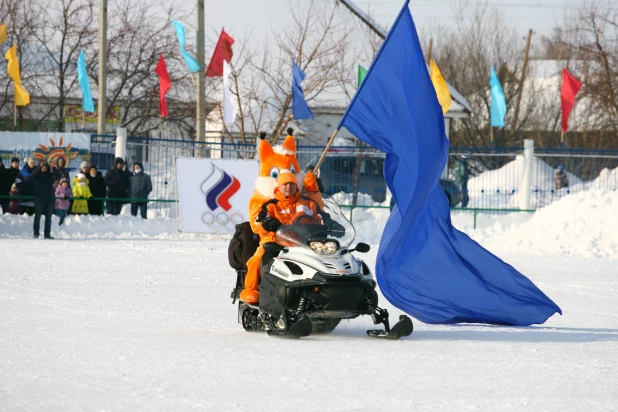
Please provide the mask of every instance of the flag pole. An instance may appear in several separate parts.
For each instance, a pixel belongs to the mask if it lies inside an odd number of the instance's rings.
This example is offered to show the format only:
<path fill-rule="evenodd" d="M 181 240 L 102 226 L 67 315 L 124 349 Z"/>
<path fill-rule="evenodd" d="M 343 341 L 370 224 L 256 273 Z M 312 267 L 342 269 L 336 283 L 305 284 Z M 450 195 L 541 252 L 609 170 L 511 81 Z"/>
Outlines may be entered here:
<path fill-rule="evenodd" d="M 490 147 L 493 147 L 493 126 L 490 125 Z"/>
<path fill-rule="evenodd" d="M 324 150 L 321 156 L 318 161 L 314 167 L 314 170 L 317 172 L 323 161 L 327 153 L 335 138 L 339 131 L 339 129 L 335 129 Z"/>
<path fill-rule="evenodd" d="M 561 148 L 565 147 L 564 146 L 564 131 L 561 127 L 561 140 L 560 138 L 561 144 Z"/>
<path fill-rule="evenodd" d="M 162 118 L 160 113 L 159 115 L 159 139 L 161 139 L 162 135 Z"/>
<path fill-rule="evenodd" d="M 83 109 L 82 111 L 82 133 L 86 132 L 85 131 L 85 113 Z"/>
<path fill-rule="evenodd" d="M 15 94 L 14 97 L 14 130 L 16 133 L 17 129 L 17 106 L 15 100 Z"/>

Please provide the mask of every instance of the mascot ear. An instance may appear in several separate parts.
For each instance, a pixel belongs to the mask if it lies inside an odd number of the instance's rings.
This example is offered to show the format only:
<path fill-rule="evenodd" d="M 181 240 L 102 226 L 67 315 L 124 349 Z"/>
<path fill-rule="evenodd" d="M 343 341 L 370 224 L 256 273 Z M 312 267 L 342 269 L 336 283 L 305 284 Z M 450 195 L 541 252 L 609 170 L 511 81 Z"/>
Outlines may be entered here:
<path fill-rule="evenodd" d="M 294 139 L 292 135 L 288 135 L 285 139 L 283 145 L 283 150 L 284 148 L 286 154 L 296 155 L 296 145 Z"/>
<path fill-rule="evenodd" d="M 272 147 L 268 142 L 267 140 L 263 139 L 261 141 L 260 139 L 259 152 L 259 158 L 261 162 L 265 162 L 270 156 L 274 154 L 273 148 Z"/>

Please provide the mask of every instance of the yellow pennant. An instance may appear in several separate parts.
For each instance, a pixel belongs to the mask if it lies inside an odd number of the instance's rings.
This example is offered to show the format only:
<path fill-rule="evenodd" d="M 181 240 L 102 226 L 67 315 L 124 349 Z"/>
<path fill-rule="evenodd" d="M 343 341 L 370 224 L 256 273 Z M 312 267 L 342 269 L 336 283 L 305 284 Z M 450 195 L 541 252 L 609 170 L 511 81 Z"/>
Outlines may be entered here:
<path fill-rule="evenodd" d="M 0 27 L 0 46 L 6 39 L 8 34 L 6 24 L 1 24 Z"/>
<path fill-rule="evenodd" d="M 434 61 L 430 59 L 430 77 L 437 95 L 440 104 L 442 108 L 443 113 L 446 113 L 450 109 L 452 101 L 448 86 L 438 67 Z"/>
<path fill-rule="evenodd" d="M 6 52 L 5 58 L 8 60 L 7 71 L 9 75 L 12 79 L 14 83 L 15 97 L 14 95 L 15 105 L 18 106 L 27 106 L 30 102 L 30 95 L 21 85 L 16 45 L 14 45 Z"/>

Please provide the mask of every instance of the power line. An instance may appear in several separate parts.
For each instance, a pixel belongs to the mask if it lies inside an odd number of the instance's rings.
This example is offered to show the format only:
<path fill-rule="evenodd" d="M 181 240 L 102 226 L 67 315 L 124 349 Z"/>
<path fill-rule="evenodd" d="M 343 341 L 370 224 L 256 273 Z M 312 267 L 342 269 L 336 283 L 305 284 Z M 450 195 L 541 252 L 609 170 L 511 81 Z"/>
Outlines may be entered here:
<path fill-rule="evenodd" d="M 584 6 L 572 6 L 564 4 L 558 5 L 552 5 L 536 3 L 524 3 L 510 2 L 496 1 L 498 2 L 491 1 L 487 1 L 487 4 L 491 6 L 517 7 L 535 9 L 541 8 L 552 9 L 570 9 L 577 10 L 587 8 Z M 366 4 L 375 8 L 376 6 L 385 5 L 401 5 L 401 1 L 390 1 L 362 0 L 358 0 L 354 3 Z M 427 7 L 427 6 L 431 7 L 436 6 L 436 3 L 453 4 L 453 0 L 431 0 L 431 3 L 426 3 L 421 0 L 417 0 L 409 5 L 414 8 L 418 6 Z"/>

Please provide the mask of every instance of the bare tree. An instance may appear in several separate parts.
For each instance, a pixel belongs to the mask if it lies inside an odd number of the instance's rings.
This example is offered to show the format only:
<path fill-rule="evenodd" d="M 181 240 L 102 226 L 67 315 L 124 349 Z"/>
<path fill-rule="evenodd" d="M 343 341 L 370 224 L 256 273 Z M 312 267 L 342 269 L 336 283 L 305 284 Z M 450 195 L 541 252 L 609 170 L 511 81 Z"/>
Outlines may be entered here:
<path fill-rule="evenodd" d="M 166 121 L 166 129 L 174 133 L 187 133 L 194 128 L 195 97 L 193 83 L 180 54 L 178 45 L 171 20 L 188 20 L 189 13 L 177 11 L 182 9 L 178 1 L 161 1 L 154 3 L 147 0 L 117 0 L 111 9 L 108 43 L 108 108 L 117 105 L 122 107 L 120 123 L 127 128 L 130 135 L 145 134 L 158 127 L 159 101 L 159 80 L 154 70 L 160 55 L 164 56 L 173 86 L 169 94 L 170 117 Z M 92 77 L 97 80 L 97 65 L 92 65 L 91 69 Z"/>
<path fill-rule="evenodd" d="M 239 115 L 235 123 L 242 142 L 252 141 L 261 130 L 268 130 L 270 142 L 276 142 L 292 122 L 292 113 L 291 74 L 292 58 L 307 75 L 303 88 L 306 100 L 312 104 L 326 101 L 341 90 L 342 79 L 341 73 L 353 73 L 355 66 L 351 59 L 347 59 L 350 29 L 339 18 L 337 5 L 331 2 L 326 5 L 322 2 L 311 0 L 291 6 L 291 18 L 283 31 L 273 33 L 275 48 L 269 43 L 264 44 L 261 50 L 252 49 L 242 43 L 240 52 L 235 53 L 233 63 L 233 92 L 239 99 Z M 226 127 L 227 134 L 231 138 L 232 134 Z"/>
<path fill-rule="evenodd" d="M 57 118 L 57 131 L 64 132 L 64 108 L 67 97 L 77 95 L 77 62 L 81 49 L 90 49 L 94 41 L 97 28 L 93 23 L 94 10 L 96 9 L 94 0 L 56 0 L 52 2 L 39 1 L 34 9 L 41 20 L 32 34 L 37 41 L 37 47 L 40 51 L 40 64 L 48 70 L 37 77 L 35 93 L 47 102 L 46 111 L 39 119 L 39 123 L 49 117 Z"/>
<path fill-rule="evenodd" d="M 473 109 L 471 118 L 458 123 L 452 128 L 451 140 L 454 145 L 475 146 L 490 146 L 489 117 L 491 104 L 489 90 L 490 67 L 494 66 L 503 88 L 508 109 L 515 100 L 519 92 L 518 81 L 522 59 L 523 43 L 498 9 L 485 3 L 479 3 L 472 5 L 460 3 L 452 12 L 458 16 L 456 27 L 452 29 L 442 26 L 434 27 L 430 35 L 434 40 L 432 56 L 449 82 L 469 101 Z M 495 144 L 500 146 L 509 144 L 518 139 L 504 130 L 496 130 L 494 137 Z M 528 116 L 521 116 L 516 129 L 521 130 L 528 120 Z"/>

